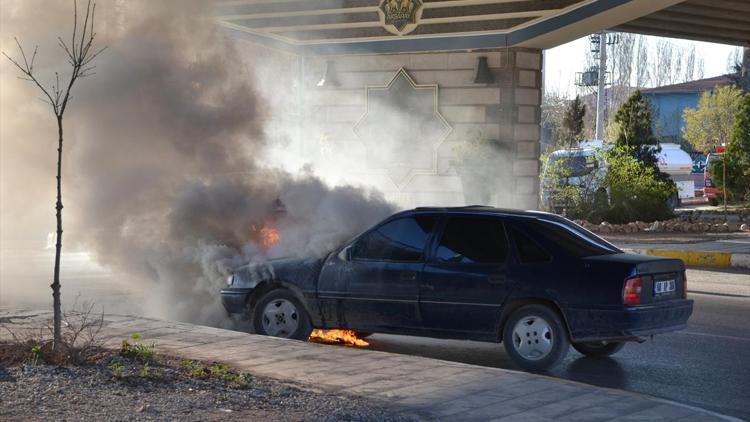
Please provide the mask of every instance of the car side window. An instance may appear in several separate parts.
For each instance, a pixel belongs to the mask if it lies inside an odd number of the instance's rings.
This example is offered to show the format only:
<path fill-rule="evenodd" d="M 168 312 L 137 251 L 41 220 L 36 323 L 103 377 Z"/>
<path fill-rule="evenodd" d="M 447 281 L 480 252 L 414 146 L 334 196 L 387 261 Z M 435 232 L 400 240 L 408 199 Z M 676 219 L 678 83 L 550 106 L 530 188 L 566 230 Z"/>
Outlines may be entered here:
<path fill-rule="evenodd" d="M 497 218 L 468 217 L 458 216 L 449 218 L 436 252 L 436 259 L 441 262 L 466 263 L 502 263 L 506 262 L 508 251 L 507 241 L 503 221 Z"/>
<path fill-rule="evenodd" d="M 580 258 L 610 254 L 618 252 L 611 247 L 598 242 L 593 238 L 562 224 L 554 222 L 537 220 L 538 221 L 530 221 L 525 224 L 525 228 L 539 237 L 543 237 L 550 240 L 554 245 L 565 253 L 574 257 Z"/>
<path fill-rule="evenodd" d="M 522 264 L 537 263 L 542 263 L 551 261 L 551 257 L 538 243 L 516 228 L 512 227 L 510 232 L 517 250 L 519 260 Z"/>
<path fill-rule="evenodd" d="M 411 262 L 418 262 L 423 260 L 425 247 L 436 221 L 435 216 L 421 215 L 395 219 L 380 226 L 366 234 L 355 243 L 352 250 L 353 259 L 388 261 Z"/>

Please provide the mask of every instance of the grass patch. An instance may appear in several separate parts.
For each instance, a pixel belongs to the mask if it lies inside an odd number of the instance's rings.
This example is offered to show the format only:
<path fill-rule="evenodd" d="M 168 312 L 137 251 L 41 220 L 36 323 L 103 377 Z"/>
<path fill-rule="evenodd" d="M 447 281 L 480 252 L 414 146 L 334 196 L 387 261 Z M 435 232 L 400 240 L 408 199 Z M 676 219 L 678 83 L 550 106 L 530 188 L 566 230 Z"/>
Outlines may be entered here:
<path fill-rule="evenodd" d="M 207 365 L 200 362 L 188 359 L 181 359 L 180 366 L 186 373 L 189 377 L 202 379 L 209 378 L 219 379 L 229 383 L 234 386 L 240 388 L 247 386 L 249 382 L 249 377 L 245 374 L 239 374 L 233 371 L 226 365 L 215 363 Z"/>
<path fill-rule="evenodd" d="M 145 364 L 153 362 L 156 355 L 155 349 L 157 345 L 153 343 L 149 345 L 141 343 L 142 337 L 140 334 L 136 333 L 131 335 L 132 344 L 128 339 L 122 340 L 120 351 L 119 353 L 122 357 L 135 360 Z"/>

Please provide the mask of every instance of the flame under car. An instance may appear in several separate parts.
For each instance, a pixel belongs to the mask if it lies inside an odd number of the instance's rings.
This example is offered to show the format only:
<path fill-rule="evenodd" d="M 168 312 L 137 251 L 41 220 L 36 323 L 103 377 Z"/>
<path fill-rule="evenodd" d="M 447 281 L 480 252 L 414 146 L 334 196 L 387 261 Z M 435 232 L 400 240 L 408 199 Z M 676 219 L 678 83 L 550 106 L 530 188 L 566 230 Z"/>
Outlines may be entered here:
<path fill-rule="evenodd" d="M 542 370 L 561 362 L 571 345 L 586 356 L 614 355 L 628 341 L 643 341 L 646 336 L 683 329 L 693 310 L 693 301 L 686 298 L 687 284 L 682 260 L 629 254 L 576 224 L 555 214 L 506 210 L 477 206 L 454 208 L 420 208 L 395 214 L 324 257 L 274 260 L 264 264 L 249 264 L 236 269 L 221 293 L 224 306 L 230 314 L 242 314 L 251 320 L 254 330 L 259 334 L 306 340 L 314 329 L 345 329 L 357 333 L 389 333 L 444 338 L 502 342 L 511 358 L 525 370 Z"/>

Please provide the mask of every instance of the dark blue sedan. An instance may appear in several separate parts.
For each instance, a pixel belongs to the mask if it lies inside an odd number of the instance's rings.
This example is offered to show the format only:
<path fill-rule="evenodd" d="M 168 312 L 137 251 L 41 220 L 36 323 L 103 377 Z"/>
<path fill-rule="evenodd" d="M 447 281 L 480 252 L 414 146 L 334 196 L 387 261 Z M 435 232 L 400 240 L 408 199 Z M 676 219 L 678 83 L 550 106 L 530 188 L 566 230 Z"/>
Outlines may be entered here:
<path fill-rule="evenodd" d="M 304 340 L 314 328 L 342 328 L 364 333 L 387 333 L 446 338 L 503 342 L 509 355 L 524 369 L 537 370 L 548 368 L 562 360 L 571 345 L 584 355 L 599 356 L 615 354 L 627 341 L 643 341 L 646 336 L 683 329 L 692 312 L 693 301 L 687 299 L 685 269 L 682 260 L 629 254 L 580 226 L 558 215 L 473 206 L 456 208 L 420 208 L 395 214 L 324 257 L 274 260 L 264 264 L 253 263 L 236 269 L 221 292 L 224 305 L 230 314 L 245 314 L 257 333 Z"/>

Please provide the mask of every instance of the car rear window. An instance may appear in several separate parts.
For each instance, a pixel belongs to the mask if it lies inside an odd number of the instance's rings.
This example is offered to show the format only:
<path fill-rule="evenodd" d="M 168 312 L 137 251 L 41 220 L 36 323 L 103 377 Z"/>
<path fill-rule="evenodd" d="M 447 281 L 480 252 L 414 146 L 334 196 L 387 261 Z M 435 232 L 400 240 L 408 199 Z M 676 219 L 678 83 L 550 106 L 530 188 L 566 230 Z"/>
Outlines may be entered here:
<path fill-rule="evenodd" d="M 530 220 L 524 222 L 524 227 L 533 234 L 534 237 L 547 239 L 568 255 L 580 258 L 585 257 L 611 254 L 620 252 L 617 248 L 605 241 L 593 237 L 582 231 L 573 228 L 559 222 L 548 221 L 544 220 Z"/>
<path fill-rule="evenodd" d="M 423 260 L 425 245 L 435 225 L 435 216 L 417 215 L 418 216 L 399 218 L 386 223 L 366 234 L 355 243 L 353 250 L 353 258 L 358 259 L 409 262 L 418 262 Z"/>
<path fill-rule="evenodd" d="M 467 217 L 458 216 L 449 218 L 436 252 L 436 260 L 443 262 L 466 263 L 505 263 L 508 252 L 507 240 L 502 220 L 497 218 Z"/>
<path fill-rule="evenodd" d="M 519 260 L 522 264 L 550 262 L 552 257 L 535 241 L 520 231 L 516 228 L 511 228 L 510 232 L 517 250 Z"/>

